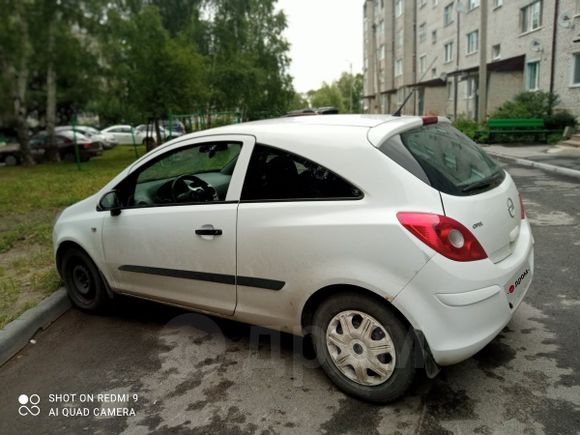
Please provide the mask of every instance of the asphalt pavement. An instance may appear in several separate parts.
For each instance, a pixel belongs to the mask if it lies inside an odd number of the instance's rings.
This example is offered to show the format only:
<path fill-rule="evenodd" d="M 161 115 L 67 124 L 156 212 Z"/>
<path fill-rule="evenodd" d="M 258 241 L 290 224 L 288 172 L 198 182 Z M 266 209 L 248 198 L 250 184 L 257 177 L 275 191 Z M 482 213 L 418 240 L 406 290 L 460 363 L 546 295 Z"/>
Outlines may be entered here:
<path fill-rule="evenodd" d="M 550 174 L 537 169 L 508 166 L 523 196 L 536 241 L 536 276 L 527 296 L 507 328 L 477 356 L 455 366 L 445 368 L 434 381 L 419 375 L 406 396 L 390 406 L 375 406 L 347 397 L 333 386 L 312 358 L 310 347 L 301 338 L 136 300 L 120 299 L 110 314 L 98 316 L 70 310 L 0 369 L 0 434 L 45 433 L 147 433 L 270 434 L 279 433 L 426 434 L 465 433 L 490 434 L 577 434 L 580 424 L 580 183 L 573 179 Z"/>

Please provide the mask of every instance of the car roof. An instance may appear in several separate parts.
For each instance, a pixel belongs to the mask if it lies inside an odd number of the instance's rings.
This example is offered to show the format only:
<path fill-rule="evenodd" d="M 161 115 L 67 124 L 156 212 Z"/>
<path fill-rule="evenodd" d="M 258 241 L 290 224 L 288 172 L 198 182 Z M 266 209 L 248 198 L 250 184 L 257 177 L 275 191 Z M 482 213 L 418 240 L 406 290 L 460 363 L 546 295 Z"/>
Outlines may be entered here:
<path fill-rule="evenodd" d="M 306 140 L 310 137 L 324 137 L 338 140 L 340 135 L 348 131 L 365 135 L 370 143 L 377 147 L 386 138 L 405 130 L 423 125 L 423 117 L 417 116 L 397 116 L 378 114 L 354 114 L 350 115 L 319 115 L 286 117 L 235 124 L 201 131 L 182 136 L 178 139 L 181 141 L 198 137 L 221 134 L 247 134 L 255 136 L 257 141 L 274 140 L 287 137 L 302 138 Z M 445 118 L 439 117 L 438 122 L 450 122 Z M 321 142 L 329 143 L 333 141 L 326 140 Z M 171 141 L 166 144 L 175 143 Z"/>

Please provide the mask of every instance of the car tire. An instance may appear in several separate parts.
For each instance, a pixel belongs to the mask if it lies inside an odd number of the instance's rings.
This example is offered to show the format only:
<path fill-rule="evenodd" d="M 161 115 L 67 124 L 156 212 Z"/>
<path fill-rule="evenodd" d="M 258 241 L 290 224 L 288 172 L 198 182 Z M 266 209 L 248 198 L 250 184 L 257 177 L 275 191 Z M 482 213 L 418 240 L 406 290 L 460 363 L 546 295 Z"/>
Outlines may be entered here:
<path fill-rule="evenodd" d="M 366 401 L 383 404 L 394 401 L 408 389 L 415 375 L 413 352 L 415 339 L 412 331 L 386 303 L 371 297 L 354 293 L 341 293 L 323 301 L 314 313 L 312 336 L 317 359 L 328 377 L 342 390 L 348 394 Z"/>
<path fill-rule="evenodd" d="M 106 305 L 109 299 L 106 289 L 105 284 L 97 267 L 91 259 L 83 250 L 75 248 L 71 248 L 63 254 L 61 266 L 62 274 L 69 297 L 75 306 L 86 311 L 96 312 L 102 310 Z"/>
<path fill-rule="evenodd" d="M 63 161 L 70 163 L 74 163 L 76 160 L 75 154 L 71 152 L 65 152 L 62 158 Z"/>
<path fill-rule="evenodd" d="M 15 166 L 18 164 L 19 160 L 16 156 L 12 155 L 9 155 L 5 157 L 4 162 L 6 166 Z"/>

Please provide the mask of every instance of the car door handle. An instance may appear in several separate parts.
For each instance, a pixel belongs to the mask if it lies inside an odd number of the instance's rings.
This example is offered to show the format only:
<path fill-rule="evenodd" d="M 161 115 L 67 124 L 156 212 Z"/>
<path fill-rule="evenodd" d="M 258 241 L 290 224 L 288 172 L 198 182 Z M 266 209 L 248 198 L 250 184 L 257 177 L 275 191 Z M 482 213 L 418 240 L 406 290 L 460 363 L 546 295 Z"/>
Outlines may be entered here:
<path fill-rule="evenodd" d="M 203 228 L 201 229 L 196 229 L 195 232 L 196 235 L 217 236 L 222 235 L 222 230 L 220 229 L 207 228 Z"/>

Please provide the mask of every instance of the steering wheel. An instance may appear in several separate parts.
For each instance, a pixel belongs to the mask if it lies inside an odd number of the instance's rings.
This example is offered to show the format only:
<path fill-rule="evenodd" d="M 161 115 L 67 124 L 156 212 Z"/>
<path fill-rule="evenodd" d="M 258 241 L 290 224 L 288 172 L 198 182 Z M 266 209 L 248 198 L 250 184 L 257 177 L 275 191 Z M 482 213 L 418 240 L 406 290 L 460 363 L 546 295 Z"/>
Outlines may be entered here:
<path fill-rule="evenodd" d="M 199 202 L 218 201 L 216 189 L 197 176 L 185 174 L 175 178 L 171 185 L 171 195 L 174 203 L 193 202 Z"/>

